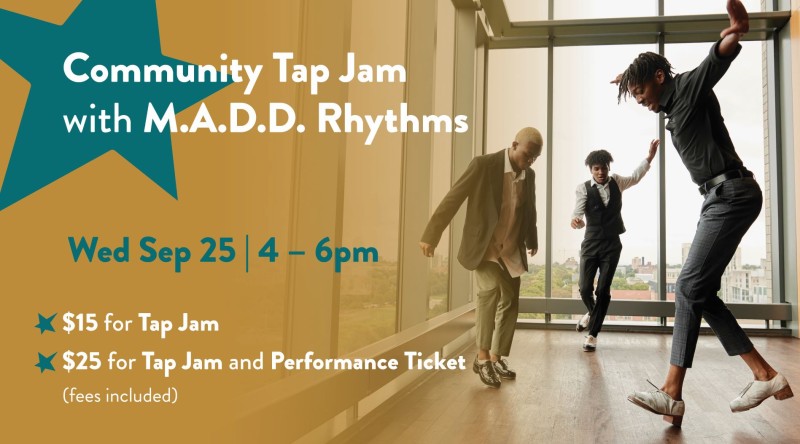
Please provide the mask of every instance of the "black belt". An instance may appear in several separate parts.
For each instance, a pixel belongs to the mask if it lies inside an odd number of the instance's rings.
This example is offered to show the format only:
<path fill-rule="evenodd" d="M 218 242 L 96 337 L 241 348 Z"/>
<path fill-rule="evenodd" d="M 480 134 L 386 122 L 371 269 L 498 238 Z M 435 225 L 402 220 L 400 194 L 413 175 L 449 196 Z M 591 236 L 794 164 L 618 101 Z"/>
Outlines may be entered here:
<path fill-rule="evenodd" d="M 741 169 L 731 170 L 714 177 L 701 185 L 698 189 L 700 193 L 705 196 L 711 189 L 720 184 L 728 180 L 738 178 L 753 177 L 753 173 L 746 169 L 742 168 Z"/>

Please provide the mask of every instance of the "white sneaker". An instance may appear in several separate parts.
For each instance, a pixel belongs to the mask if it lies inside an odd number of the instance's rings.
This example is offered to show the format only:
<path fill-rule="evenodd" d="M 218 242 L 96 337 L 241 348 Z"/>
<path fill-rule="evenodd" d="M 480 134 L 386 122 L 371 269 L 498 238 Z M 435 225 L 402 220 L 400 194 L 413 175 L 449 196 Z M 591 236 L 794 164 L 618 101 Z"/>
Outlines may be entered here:
<path fill-rule="evenodd" d="M 651 384 L 657 390 L 648 392 L 635 392 L 627 397 L 628 400 L 638 406 L 653 413 L 664 415 L 664 420 L 680 428 L 685 410 L 685 405 L 683 401 L 675 401 L 670 395 L 659 389 L 650 380 L 646 381 Z"/>
<path fill-rule="evenodd" d="M 597 338 L 591 335 L 587 335 L 585 341 L 583 345 L 583 350 L 587 352 L 592 352 L 596 350 L 597 340 Z"/>
<path fill-rule="evenodd" d="M 581 332 L 585 330 L 588 326 L 590 321 L 590 314 L 588 311 L 580 320 L 577 324 L 576 327 L 576 331 Z"/>
<path fill-rule="evenodd" d="M 790 399 L 793 395 L 792 390 L 784 376 L 779 373 L 769 381 L 753 381 L 748 384 L 736 399 L 730 402 L 730 407 L 732 412 L 740 412 L 749 410 L 759 405 L 772 395 L 778 400 Z"/>

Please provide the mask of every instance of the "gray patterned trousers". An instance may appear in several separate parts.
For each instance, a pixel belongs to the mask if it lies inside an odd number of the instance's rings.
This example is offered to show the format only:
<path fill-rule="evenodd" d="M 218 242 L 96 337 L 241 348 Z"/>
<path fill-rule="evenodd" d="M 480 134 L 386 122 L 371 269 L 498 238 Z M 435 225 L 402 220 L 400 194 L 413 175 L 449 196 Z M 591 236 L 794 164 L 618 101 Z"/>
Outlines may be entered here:
<path fill-rule="evenodd" d="M 723 301 L 717 296 L 723 272 L 733 256 L 744 235 L 760 213 L 763 198 L 760 187 L 753 178 L 739 178 L 726 181 L 713 188 L 706 194 L 693 242 L 676 284 L 676 310 L 670 363 L 685 368 L 691 367 L 698 338 L 702 316 L 713 330 L 730 357 L 746 353 L 753 349 L 753 345 Z"/>

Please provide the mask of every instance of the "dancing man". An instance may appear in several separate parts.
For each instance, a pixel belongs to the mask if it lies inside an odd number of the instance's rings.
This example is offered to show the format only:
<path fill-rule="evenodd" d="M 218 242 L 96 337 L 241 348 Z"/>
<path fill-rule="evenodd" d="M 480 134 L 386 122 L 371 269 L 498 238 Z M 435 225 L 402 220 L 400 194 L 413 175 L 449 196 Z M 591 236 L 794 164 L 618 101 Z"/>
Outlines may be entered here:
<path fill-rule="evenodd" d="M 663 56 L 648 52 L 639 55 L 628 68 L 613 81 L 619 85 L 618 100 L 631 96 L 639 104 L 656 113 L 663 112 L 669 120 L 665 127 L 670 131 L 673 143 L 704 199 L 694 239 L 676 284 L 676 309 L 669 371 L 661 388 L 654 391 L 634 393 L 627 398 L 635 404 L 654 413 L 664 415 L 664 419 L 677 426 L 681 424 L 685 408 L 682 398 L 682 390 L 687 368 L 691 367 L 700 329 L 701 317 L 709 324 L 730 356 L 739 355 L 752 371 L 754 379 L 729 406 L 733 412 L 747 411 L 772 396 L 781 401 L 793 395 L 787 380 L 769 365 L 756 349 L 724 303 L 717 295 L 723 273 L 743 237 L 760 212 L 762 204 L 762 190 L 736 153 L 720 111 L 720 106 L 713 89 L 741 50 L 739 39 L 749 28 L 748 14 L 739 0 L 728 0 L 726 5 L 731 25 L 721 32 L 721 38 L 712 47 L 707 57 L 693 70 L 673 77 L 672 66 Z"/>
<path fill-rule="evenodd" d="M 475 271 L 478 289 L 476 315 L 476 340 L 478 353 L 473 364 L 473 370 L 487 386 L 498 388 L 502 379 L 515 379 L 516 375 L 504 357 L 509 356 L 517 320 L 520 288 L 520 277 L 528 268 L 526 248 L 532 257 L 538 250 L 537 216 L 535 204 L 535 177 L 531 165 L 540 156 L 542 149 L 542 136 L 536 128 L 526 127 L 518 132 L 510 148 L 494 153 L 474 158 L 466 170 L 444 198 L 432 216 L 422 236 L 420 246 L 425 256 L 432 257 L 443 232 L 464 201 L 468 200 L 466 218 L 458 259 L 466 269 Z"/>
<path fill-rule="evenodd" d="M 639 164 L 630 177 L 613 174 L 609 175 L 612 155 L 606 150 L 591 151 L 584 162 L 589 168 L 591 179 L 578 185 L 576 189 L 576 202 L 570 225 L 574 229 L 586 228 L 584 239 L 581 246 L 579 288 L 581 297 L 588 311 L 577 324 L 576 329 L 580 333 L 589 327 L 589 332 L 584 341 L 583 350 L 589 352 L 595 351 L 597 344 L 597 337 L 601 329 L 611 298 L 610 289 L 622 249 L 620 236 L 625 230 L 621 212 L 623 191 L 637 184 L 647 172 L 658 148 L 659 140 L 652 140 L 647 157 Z M 597 287 L 595 292 L 594 282 L 598 269 Z M 593 291 L 596 296 L 596 302 L 593 296 Z M 584 213 L 587 220 L 583 221 Z"/>

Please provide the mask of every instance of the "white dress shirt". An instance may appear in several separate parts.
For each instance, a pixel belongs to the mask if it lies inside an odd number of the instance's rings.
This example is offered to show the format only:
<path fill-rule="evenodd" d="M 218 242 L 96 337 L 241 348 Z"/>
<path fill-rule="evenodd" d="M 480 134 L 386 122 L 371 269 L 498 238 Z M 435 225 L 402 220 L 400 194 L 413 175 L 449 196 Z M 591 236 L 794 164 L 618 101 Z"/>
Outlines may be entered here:
<path fill-rule="evenodd" d="M 643 178 L 650 168 L 650 163 L 645 159 L 637 167 L 629 177 L 623 176 L 613 173 L 606 182 L 605 184 L 599 184 L 592 177 L 590 186 L 597 187 L 603 203 L 607 207 L 610 197 L 609 183 L 612 179 L 616 182 L 621 192 L 637 184 Z M 583 219 L 587 197 L 587 191 L 583 182 L 577 186 L 575 193 L 576 195 L 576 203 L 571 219 L 579 218 Z"/>

